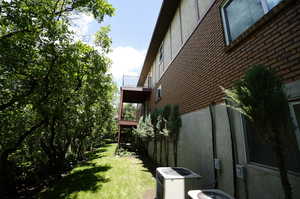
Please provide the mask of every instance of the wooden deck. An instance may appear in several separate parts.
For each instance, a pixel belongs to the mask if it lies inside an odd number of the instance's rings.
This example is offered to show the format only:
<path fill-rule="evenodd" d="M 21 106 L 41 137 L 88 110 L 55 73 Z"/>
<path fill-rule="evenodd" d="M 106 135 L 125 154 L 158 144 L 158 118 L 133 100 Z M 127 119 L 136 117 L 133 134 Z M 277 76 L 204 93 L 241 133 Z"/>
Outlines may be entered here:
<path fill-rule="evenodd" d="M 132 127 L 136 127 L 138 123 L 137 121 L 130 121 L 124 120 L 120 120 L 119 123 L 120 127 L 124 128 L 128 127 L 128 128 Z"/>

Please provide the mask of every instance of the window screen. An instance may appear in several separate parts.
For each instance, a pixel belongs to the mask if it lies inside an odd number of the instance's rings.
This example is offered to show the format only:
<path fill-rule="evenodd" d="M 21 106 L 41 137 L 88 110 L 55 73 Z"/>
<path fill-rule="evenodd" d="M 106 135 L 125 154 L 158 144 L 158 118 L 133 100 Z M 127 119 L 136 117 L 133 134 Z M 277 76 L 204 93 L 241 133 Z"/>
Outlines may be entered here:
<path fill-rule="evenodd" d="M 226 4 L 226 5 L 224 9 L 225 10 L 225 14 L 228 31 L 228 36 L 230 41 L 233 40 L 252 25 L 260 18 L 264 15 L 264 12 L 261 4 L 259 0 L 233 0 Z"/>
<path fill-rule="evenodd" d="M 225 28 L 226 38 L 227 43 L 228 43 L 235 39 L 257 21 L 265 14 L 268 12 L 280 2 L 283 0 L 228 0 L 221 9 L 222 11 L 222 15 Z"/>
<path fill-rule="evenodd" d="M 277 167 L 275 156 L 273 152 L 272 148 L 270 144 L 263 141 L 259 134 L 255 129 L 251 123 L 251 122 L 246 119 L 244 119 L 246 135 L 247 139 L 246 138 L 247 142 L 248 151 L 247 149 L 248 155 L 248 160 L 251 162 L 257 163 L 268 166 Z M 292 171 L 296 172 L 300 172 L 300 153 L 297 146 L 296 141 L 295 143 L 291 143 L 291 144 L 288 151 L 285 155 L 286 159 L 286 164 L 289 170 Z M 295 134 L 291 133 L 293 134 L 289 136 L 295 137 Z"/>
<path fill-rule="evenodd" d="M 297 127 L 299 130 L 300 124 L 300 102 L 298 103 L 296 103 L 292 105 L 294 113 L 294 115 Z"/>
<path fill-rule="evenodd" d="M 277 5 L 281 0 L 266 0 L 268 5 L 268 9 L 271 9 Z"/>
<path fill-rule="evenodd" d="M 294 102 L 296 103 L 291 103 L 291 110 L 292 116 L 294 127 L 294 129 L 298 145 L 299 151 L 300 149 L 300 102 Z"/>

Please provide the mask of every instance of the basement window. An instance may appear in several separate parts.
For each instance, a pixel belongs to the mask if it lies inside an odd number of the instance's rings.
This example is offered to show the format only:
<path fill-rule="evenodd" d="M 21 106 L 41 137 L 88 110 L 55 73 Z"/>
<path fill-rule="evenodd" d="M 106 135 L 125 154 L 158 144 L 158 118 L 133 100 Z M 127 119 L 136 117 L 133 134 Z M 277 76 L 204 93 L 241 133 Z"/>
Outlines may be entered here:
<path fill-rule="evenodd" d="M 256 22 L 264 15 L 267 13 L 274 7 L 283 0 L 228 0 L 221 6 L 221 11 L 224 28 L 226 43 L 227 44 L 234 40 L 251 26 Z"/>
<path fill-rule="evenodd" d="M 297 142 L 299 151 L 300 151 L 300 101 L 296 102 L 291 102 L 290 105 L 291 114 L 293 122 L 295 135 L 296 135 Z"/>
<path fill-rule="evenodd" d="M 268 143 L 264 141 L 259 133 L 253 126 L 250 121 L 248 121 L 244 116 L 243 120 L 245 132 L 247 147 L 247 153 L 248 161 L 252 163 L 260 165 L 266 167 L 277 168 L 276 158 L 273 152 L 272 146 Z M 289 170 L 300 174 L 300 129 L 299 131 L 300 123 L 300 101 L 290 103 L 291 116 L 294 126 L 293 131 L 286 132 L 286 136 L 282 139 L 285 143 L 289 143 L 289 147 L 285 147 L 285 151 L 286 165 Z"/>

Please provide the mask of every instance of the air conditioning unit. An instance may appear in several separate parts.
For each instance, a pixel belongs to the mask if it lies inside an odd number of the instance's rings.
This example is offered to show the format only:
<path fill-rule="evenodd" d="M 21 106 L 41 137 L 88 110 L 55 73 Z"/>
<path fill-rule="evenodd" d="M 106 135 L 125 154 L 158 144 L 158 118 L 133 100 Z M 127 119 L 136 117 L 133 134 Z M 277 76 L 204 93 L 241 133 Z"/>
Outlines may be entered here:
<path fill-rule="evenodd" d="M 221 190 L 215 189 L 207 189 L 205 190 L 192 190 L 188 192 L 190 199 L 235 199 L 229 195 Z"/>
<path fill-rule="evenodd" d="M 160 167 L 156 169 L 156 180 L 157 184 L 156 195 L 156 199 L 188 199 L 188 191 L 191 190 L 199 189 L 200 185 L 200 176 L 192 171 L 186 168 L 176 167 Z"/>

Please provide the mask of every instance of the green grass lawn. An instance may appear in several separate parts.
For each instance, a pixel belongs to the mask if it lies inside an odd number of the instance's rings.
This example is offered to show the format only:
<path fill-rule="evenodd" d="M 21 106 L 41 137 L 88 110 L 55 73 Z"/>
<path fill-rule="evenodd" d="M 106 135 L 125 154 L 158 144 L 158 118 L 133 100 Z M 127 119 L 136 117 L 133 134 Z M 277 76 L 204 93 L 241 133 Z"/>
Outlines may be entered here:
<path fill-rule="evenodd" d="M 50 188 L 41 194 L 41 198 L 62 199 L 138 199 L 143 198 L 143 194 L 150 189 L 154 189 L 155 185 L 155 180 L 147 169 L 143 165 L 142 161 L 133 157 L 117 157 L 113 155 L 116 148 L 116 144 L 111 144 L 97 150 L 95 153 L 91 154 L 91 159 L 73 169 L 70 173 L 57 183 L 54 187 Z"/>

